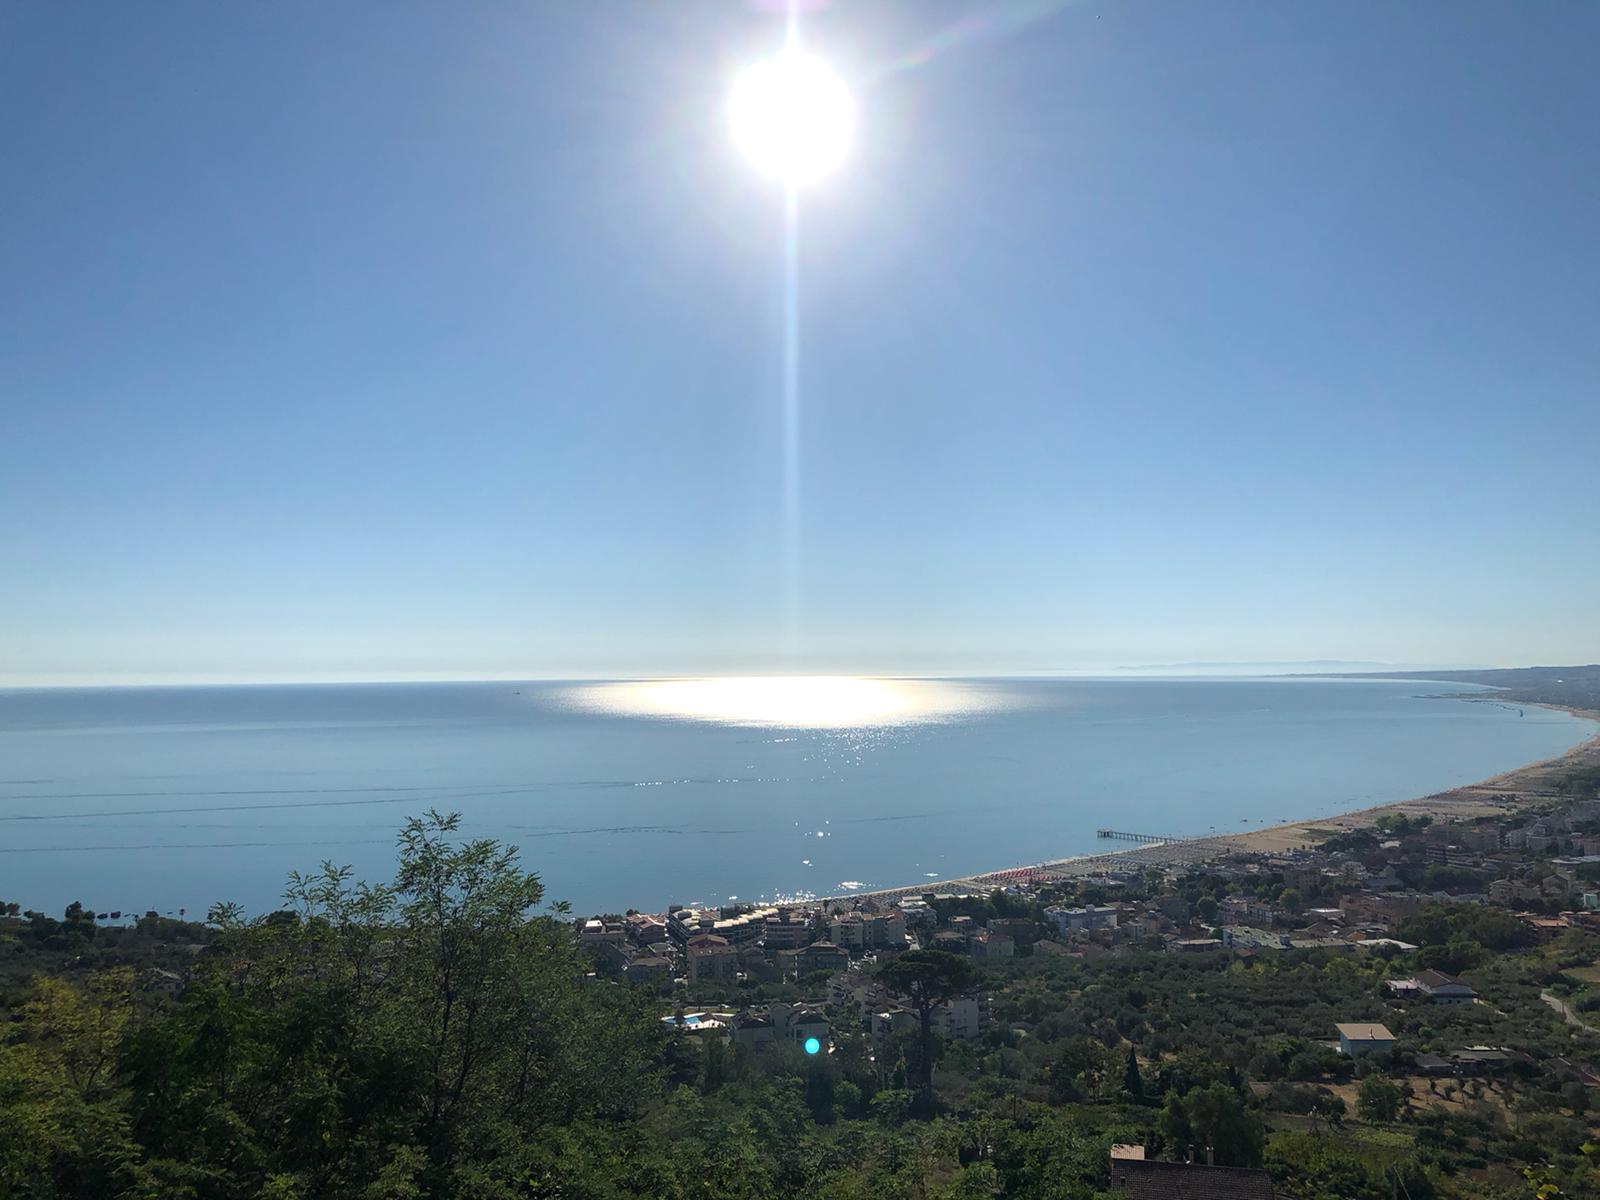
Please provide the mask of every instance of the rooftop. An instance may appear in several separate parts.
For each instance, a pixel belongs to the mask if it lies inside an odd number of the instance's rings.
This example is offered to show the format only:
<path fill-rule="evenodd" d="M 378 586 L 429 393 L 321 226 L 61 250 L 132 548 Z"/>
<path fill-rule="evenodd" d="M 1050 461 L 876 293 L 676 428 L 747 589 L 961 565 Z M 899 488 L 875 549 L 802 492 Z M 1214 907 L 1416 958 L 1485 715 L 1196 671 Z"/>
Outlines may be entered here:
<path fill-rule="evenodd" d="M 1458 979 L 1439 971 L 1431 969 L 1424 969 L 1415 973 L 1413 979 L 1419 986 L 1430 989 L 1434 989 L 1450 986 L 1465 986 Z"/>
<path fill-rule="evenodd" d="M 1384 1024 L 1376 1023 L 1338 1023 L 1335 1027 L 1339 1035 L 1350 1041 L 1393 1041 L 1394 1037 Z"/>

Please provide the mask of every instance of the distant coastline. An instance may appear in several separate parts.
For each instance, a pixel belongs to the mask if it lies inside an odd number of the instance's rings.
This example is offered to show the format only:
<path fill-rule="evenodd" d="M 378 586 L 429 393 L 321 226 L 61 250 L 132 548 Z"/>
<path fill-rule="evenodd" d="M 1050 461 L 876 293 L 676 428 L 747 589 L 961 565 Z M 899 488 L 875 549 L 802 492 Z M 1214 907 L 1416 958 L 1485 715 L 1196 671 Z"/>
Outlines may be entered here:
<path fill-rule="evenodd" d="M 1105 862 L 1192 860 L 1255 845 L 1302 844 L 1316 831 L 1458 787 L 1456 806 L 1484 796 L 1484 780 L 1534 793 L 1540 763 L 1574 761 L 1600 705 L 1529 706 L 1524 722 L 1507 692 L 1427 684 L 1265 679 L 1252 681 L 1007 681 L 1018 703 L 945 735 L 943 721 L 913 721 L 891 733 L 826 729 L 806 733 L 715 720 L 665 722 L 575 711 L 559 686 L 479 685 L 0 692 L 0 715 L 12 777 L 0 791 L 10 891 L 50 910 L 77 899 L 101 909 L 200 910 L 220 897 L 266 912 L 278 903 L 286 870 L 331 856 L 365 878 L 380 878 L 392 860 L 395 814 L 464 808 L 475 832 L 528 848 L 552 892 L 585 912 L 657 905 L 935 890 L 1002 878 L 1004 864 L 1049 862 L 1056 873 L 1081 873 Z M 1098 826 L 1181 839 L 1106 856 L 1129 843 L 1096 839 Z M 1480 693 L 1476 708 L 1417 699 L 1436 691 Z"/>
<path fill-rule="evenodd" d="M 1508 694 L 1462 694 L 1418 697 L 1481 703 L 1490 699 L 1558 711 L 1596 724 L 1594 732 L 1559 755 L 1525 764 L 1474 783 L 1422 796 L 1311 818 L 1293 820 L 1241 833 L 1190 838 L 1025 864 L 949 879 L 821 897 L 822 902 L 843 904 L 966 887 L 993 888 L 1031 873 L 1069 877 L 1090 875 L 1130 864 L 1162 867 L 1183 863 L 1198 865 L 1239 853 L 1278 854 L 1313 848 L 1329 835 L 1370 827 L 1387 813 L 1444 820 L 1493 816 L 1516 811 L 1530 802 L 1560 797 L 1554 785 L 1578 771 L 1600 771 L 1600 708 L 1564 703 L 1525 700 Z"/>

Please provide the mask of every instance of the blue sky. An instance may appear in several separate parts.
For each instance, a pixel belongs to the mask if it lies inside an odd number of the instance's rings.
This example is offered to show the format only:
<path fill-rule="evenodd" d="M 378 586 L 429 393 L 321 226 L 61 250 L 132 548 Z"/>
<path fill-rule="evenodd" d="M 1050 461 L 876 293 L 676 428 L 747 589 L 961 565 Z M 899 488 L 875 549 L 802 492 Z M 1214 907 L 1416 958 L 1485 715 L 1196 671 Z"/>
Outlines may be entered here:
<path fill-rule="evenodd" d="M 1591 4 L 834 4 L 807 15 L 805 39 L 858 86 L 859 139 L 848 167 L 803 199 L 798 629 L 785 628 L 779 199 L 731 150 L 722 105 L 732 74 L 780 38 L 772 15 L 737 5 L 280 3 L 7 4 L 0 23 L 0 679 L 28 681 L 559 676 L 750 670 L 970 671 L 1083 670 L 1137 662 L 1327 658 L 1511 664 L 1600 658 L 1600 226 L 1599 7 Z"/>

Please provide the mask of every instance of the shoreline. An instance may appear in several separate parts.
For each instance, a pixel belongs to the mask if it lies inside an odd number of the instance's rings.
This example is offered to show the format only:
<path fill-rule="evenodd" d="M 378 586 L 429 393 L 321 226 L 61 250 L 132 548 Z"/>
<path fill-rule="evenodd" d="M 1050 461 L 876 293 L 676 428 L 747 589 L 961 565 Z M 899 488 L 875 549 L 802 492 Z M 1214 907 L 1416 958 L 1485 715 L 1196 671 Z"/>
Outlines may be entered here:
<path fill-rule="evenodd" d="M 848 906 L 863 899 L 883 900 L 947 890 L 952 887 L 992 888 L 1021 881 L 1041 881 L 1094 875 L 1120 864 L 1156 868 L 1181 864 L 1198 865 L 1234 854 L 1284 854 L 1315 847 L 1328 836 L 1370 827 L 1386 814 L 1443 819 L 1478 818 L 1515 812 L 1532 801 L 1560 796 L 1552 787 L 1552 777 L 1576 768 L 1600 767 L 1600 733 L 1599 729 L 1558 756 L 1528 763 L 1479 781 L 1427 795 L 1311 818 L 1289 821 L 1241 833 L 1189 838 L 1043 861 L 923 883 L 818 897 L 816 902 L 828 906 Z M 1550 703 L 1519 701 L 1522 706 L 1546 708 L 1600 724 L 1600 710 Z"/>

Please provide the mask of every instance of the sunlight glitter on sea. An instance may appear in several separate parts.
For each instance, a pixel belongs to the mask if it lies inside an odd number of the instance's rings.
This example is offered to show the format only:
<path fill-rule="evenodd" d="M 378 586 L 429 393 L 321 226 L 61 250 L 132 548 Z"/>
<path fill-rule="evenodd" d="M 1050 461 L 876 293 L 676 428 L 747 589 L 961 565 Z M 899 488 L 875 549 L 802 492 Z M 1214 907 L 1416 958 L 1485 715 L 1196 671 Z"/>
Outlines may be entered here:
<path fill-rule="evenodd" d="M 869 728 L 954 720 L 1014 707 L 1019 700 L 1004 688 L 983 684 L 934 680 L 833 676 L 768 676 L 684 678 L 580 685 L 567 689 L 566 702 L 585 711 L 621 716 L 676 719 L 711 723 L 823 729 Z"/>

